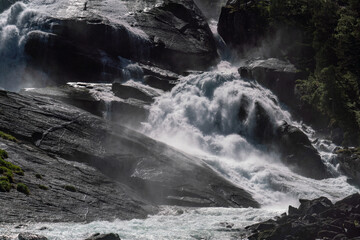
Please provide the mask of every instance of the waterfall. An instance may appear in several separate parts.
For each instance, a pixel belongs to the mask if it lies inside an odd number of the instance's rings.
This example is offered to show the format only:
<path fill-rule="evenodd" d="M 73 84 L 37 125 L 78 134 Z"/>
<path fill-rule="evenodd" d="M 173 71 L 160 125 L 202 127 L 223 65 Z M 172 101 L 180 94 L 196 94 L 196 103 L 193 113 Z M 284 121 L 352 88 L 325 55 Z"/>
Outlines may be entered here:
<path fill-rule="evenodd" d="M 292 120 L 291 115 L 272 92 L 262 87 L 255 81 L 248 81 L 240 78 L 236 68 L 227 62 L 222 62 L 216 69 L 200 74 L 195 74 L 182 78 L 179 84 L 170 92 L 159 97 L 151 108 L 148 122 L 144 124 L 144 132 L 150 136 L 189 153 L 199 156 L 224 177 L 247 190 L 265 207 L 273 207 L 279 205 L 296 204 L 299 198 L 313 198 L 325 196 L 333 200 L 337 200 L 356 191 L 357 190 L 346 182 L 346 177 L 342 176 L 321 180 L 310 179 L 297 175 L 280 162 L 279 157 L 274 153 L 269 152 L 265 146 L 255 140 L 259 123 L 256 117 L 259 113 L 258 106 L 265 110 L 270 126 L 278 126 L 284 121 L 290 124 L 305 129 L 308 136 L 313 138 L 315 133 L 312 129 Z M 333 154 L 334 145 L 320 139 L 314 146 L 320 150 L 323 162 L 333 171 L 337 170 L 331 161 Z"/>

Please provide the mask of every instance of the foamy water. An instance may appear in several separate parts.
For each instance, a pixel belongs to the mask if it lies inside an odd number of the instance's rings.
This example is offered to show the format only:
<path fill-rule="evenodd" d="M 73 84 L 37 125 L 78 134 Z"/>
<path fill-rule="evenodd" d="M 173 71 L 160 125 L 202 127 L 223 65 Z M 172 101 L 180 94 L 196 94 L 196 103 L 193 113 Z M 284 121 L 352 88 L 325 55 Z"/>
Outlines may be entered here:
<path fill-rule="evenodd" d="M 155 92 L 160 95 L 150 109 L 150 116 L 142 131 L 149 136 L 202 159 L 219 174 L 233 183 L 250 192 L 262 206 L 261 210 L 249 208 L 243 209 L 209 208 L 196 209 L 164 206 L 160 213 L 142 220 L 82 223 L 47 223 L 31 224 L 19 229 L 12 225 L 0 225 L 0 234 L 6 234 L 15 238 L 19 232 L 29 232 L 41 234 L 52 240 L 84 239 L 95 233 L 118 233 L 122 239 L 155 239 L 159 240 L 172 239 L 233 239 L 248 225 L 271 218 L 286 211 L 289 204 L 297 207 L 299 198 L 313 199 L 324 195 L 334 202 L 359 190 L 348 184 L 345 177 L 338 172 L 333 152 L 335 145 L 328 141 L 320 139 L 316 141 L 316 133 L 311 128 L 293 120 L 290 114 L 279 102 L 276 96 L 270 91 L 262 87 L 254 81 L 243 81 L 237 72 L 237 68 L 226 62 L 222 62 L 219 66 L 211 71 L 182 78 L 179 84 L 170 93 Z M 85 1 L 55 0 L 51 1 L 35 0 L 27 4 L 17 3 L 10 9 L 0 14 L 0 87 L 12 90 L 32 85 L 31 79 L 26 79 L 20 74 L 24 67 L 23 45 L 27 33 L 34 30 L 39 30 L 45 15 L 51 12 L 59 16 L 69 17 L 84 14 L 81 10 Z M 253 139 L 257 125 L 255 120 L 256 113 L 256 104 L 260 104 L 269 116 L 270 123 L 275 126 L 285 121 L 302 129 L 314 143 L 314 147 L 318 149 L 326 166 L 334 173 L 336 177 L 322 180 L 309 179 L 294 173 L 280 162 L 276 155 L 266 153 L 261 145 L 256 144 Z M 98 8 L 93 14 L 109 13 L 109 18 L 120 23 L 124 23 L 134 35 L 140 38 L 147 38 L 143 33 L 126 25 L 117 12 L 121 11 L 129 18 L 128 9 L 116 1 L 112 0 Z M 105 91 L 96 91 L 98 85 L 94 85 L 93 95 L 107 102 L 117 99 L 110 90 L 111 85 L 105 85 Z M 247 114 L 239 118 L 239 108 L 245 106 Z M 128 64 L 134 73 L 138 70 L 136 65 Z M 126 84 L 133 86 L 142 83 L 131 81 Z M 233 224 L 232 228 L 227 228 L 225 222 Z M 152 88 L 142 87 L 151 94 Z M 216 35 L 215 22 L 211 27 Z M 222 45 L 221 39 L 218 39 L 218 46 Z M 162 2 L 154 0 L 154 5 Z M 130 72 L 123 72 L 127 75 L 132 76 Z M 221 55 L 227 55 L 224 50 Z"/>

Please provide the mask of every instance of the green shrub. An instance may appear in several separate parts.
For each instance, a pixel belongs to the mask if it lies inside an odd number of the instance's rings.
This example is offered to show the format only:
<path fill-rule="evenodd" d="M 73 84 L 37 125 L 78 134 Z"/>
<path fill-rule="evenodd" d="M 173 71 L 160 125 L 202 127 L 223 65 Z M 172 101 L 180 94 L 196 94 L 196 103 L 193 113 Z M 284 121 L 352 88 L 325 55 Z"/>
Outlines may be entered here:
<path fill-rule="evenodd" d="M 21 183 L 18 183 L 16 187 L 17 191 L 18 191 L 27 195 L 31 194 L 30 193 L 29 189 L 28 188 L 25 184 Z"/>
<path fill-rule="evenodd" d="M 11 188 L 11 186 L 10 182 L 6 179 L 2 179 L 1 181 L 0 179 L 0 192 L 9 192 Z"/>
<path fill-rule="evenodd" d="M 46 186 L 42 185 L 38 185 L 39 188 L 43 190 L 47 190 L 50 189 Z"/>
<path fill-rule="evenodd" d="M 38 179 L 42 179 L 42 175 L 40 174 L 35 174 L 35 177 Z"/>
<path fill-rule="evenodd" d="M 12 170 L 15 174 L 22 175 L 23 177 L 24 173 L 23 171 L 20 167 L 9 162 L 4 160 L 5 159 L 0 158 L 0 166 L 3 167 L 8 168 L 6 169 Z"/>
<path fill-rule="evenodd" d="M 5 133 L 1 131 L 0 132 L 0 137 L 6 140 L 12 141 L 14 142 L 18 142 L 18 140 L 14 137 L 11 135 Z"/>
<path fill-rule="evenodd" d="M 8 158 L 8 155 L 6 151 L 1 149 L 0 150 L 0 158 L 4 159 Z"/>
<path fill-rule="evenodd" d="M 66 185 L 65 184 L 64 189 L 71 192 L 76 192 L 77 191 L 75 187 L 70 185 Z"/>

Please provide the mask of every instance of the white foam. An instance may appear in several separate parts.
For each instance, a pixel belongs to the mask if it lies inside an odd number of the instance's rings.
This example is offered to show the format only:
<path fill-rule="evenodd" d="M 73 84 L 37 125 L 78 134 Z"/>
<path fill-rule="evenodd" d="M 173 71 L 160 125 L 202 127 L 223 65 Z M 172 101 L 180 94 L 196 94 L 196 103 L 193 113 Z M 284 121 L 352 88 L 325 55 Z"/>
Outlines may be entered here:
<path fill-rule="evenodd" d="M 283 108 L 274 94 L 254 81 L 246 81 L 241 79 L 236 68 L 223 61 L 218 67 L 212 71 L 183 78 L 180 83 L 172 91 L 161 96 L 151 108 L 148 121 L 144 126 L 144 132 L 150 136 L 182 150 L 202 158 L 220 174 L 234 183 L 250 192 L 263 207 L 270 208 L 286 207 L 290 204 L 297 205 L 299 197 L 311 199 L 322 196 L 328 197 L 332 200 L 338 200 L 358 190 L 354 187 L 349 185 L 346 178 L 341 176 L 320 181 L 303 177 L 294 173 L 279 161 L 278 156 L 266 153 L 261 145 L 254 145 L 255 130 L 257 126 L 256 117 L 258 113 L 255 108 L 256 104 L 261 105 L 268 115 L 270 123 L 277 127 L 283 120 L 302 129 L 314 141 L 314 130 L 292 120 L 290 113 Z M 334 145 L 323 140 L 319 140 L 314 146 L 319 149 L 324 163 L 335 173 L 336 169 L 332 162 Z M 248 115 L 244 116 L 244 121 L 239 120 L 239 111 L 241 103 L 246 98 Z"/>

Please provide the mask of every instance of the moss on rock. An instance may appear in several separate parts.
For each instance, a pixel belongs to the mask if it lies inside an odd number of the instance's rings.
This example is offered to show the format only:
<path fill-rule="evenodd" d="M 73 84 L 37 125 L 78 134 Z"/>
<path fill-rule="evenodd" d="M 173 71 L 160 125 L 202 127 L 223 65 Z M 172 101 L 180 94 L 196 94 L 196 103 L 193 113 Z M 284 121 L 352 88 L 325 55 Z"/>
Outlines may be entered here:
<path fill-rule="evenodd" d="M 28 188 L 25 184 L 21 183 L 18 183 L 16 187 L 17 191 L 18 191 L 27 195 L 31 194 L 30 193 L 29 189 Z"/>
<path fill-rule="evenodd" d="M 75 187 L 70 185 L 66 185 L 65 184 L 64 189 L 71 192 L 76 192 L 77 191 Z"/>
<path fill-rule="evenodd" d="M 5 132 L 0 131 L 0 137 L 6 140 L 14 142 L 19 142 L 16 138 L 9 134 L 3 133 Z"/>

